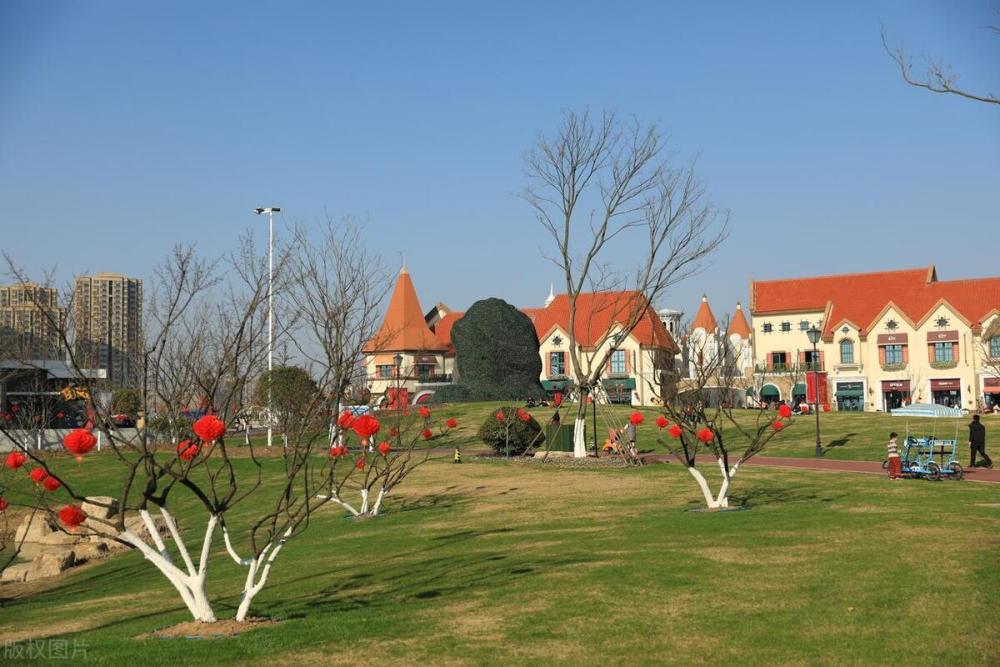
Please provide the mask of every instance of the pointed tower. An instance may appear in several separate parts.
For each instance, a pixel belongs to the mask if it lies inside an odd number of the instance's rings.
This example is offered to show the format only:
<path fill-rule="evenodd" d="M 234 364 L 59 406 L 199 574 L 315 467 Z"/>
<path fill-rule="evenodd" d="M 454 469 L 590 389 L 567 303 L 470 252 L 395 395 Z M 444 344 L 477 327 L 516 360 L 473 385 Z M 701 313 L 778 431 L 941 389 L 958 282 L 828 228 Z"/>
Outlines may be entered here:
<path fill-rule="evenodd" d="M 548 296 L 544 302 L 544 307 L 548 307 L 555 299 L 554 288 L 554 284 L 550 282 L 550 292 Z"/>
<path fill-rule="evenodd" d="M 691 327 L 692 332 L 700 328 L 704 330 L 707 334 L 713 334 L 718 328 L 718 324 L 708 303 L 707 296 L 703 294 L 699 308 L 692 322 Z"/>
<path fill-rule="evenodd" d="M 407 352 L 444 352 L 447 346 L 435 336 L 428 327 L 411 278 L 407 269 L 404 265 L 400 270 L 395 287 L 390 299 L 383 322 L 377 334 L 365 347 L 366 353 Z"/>
<path fill-rule="evenodd" d="M 728 327 L 727 335 L 731 336 L 736 335 L 743 339 L 749 339 L 752 331 L 742 309 L 741 303 L 736 303 L 736 309 Z"/>

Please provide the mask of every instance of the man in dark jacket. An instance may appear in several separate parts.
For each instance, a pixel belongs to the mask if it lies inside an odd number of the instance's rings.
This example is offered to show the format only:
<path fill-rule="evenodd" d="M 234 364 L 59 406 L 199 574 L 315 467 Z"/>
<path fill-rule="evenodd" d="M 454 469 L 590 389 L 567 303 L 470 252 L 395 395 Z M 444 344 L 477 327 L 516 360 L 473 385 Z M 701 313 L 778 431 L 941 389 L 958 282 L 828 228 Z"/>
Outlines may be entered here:
<path fill-rule="evenodd" d="M 976 461 L 977 453 L 982 457 L 983 461 L 982 465 L 988 468 L 992 468 L 992 462 L 985 450 L 985 428 L 980 421 L 980 415 L 974 415 L 973 420 L 969 425 L 969 441 L 971 456 L 970 467 L 976 467 Z"/>

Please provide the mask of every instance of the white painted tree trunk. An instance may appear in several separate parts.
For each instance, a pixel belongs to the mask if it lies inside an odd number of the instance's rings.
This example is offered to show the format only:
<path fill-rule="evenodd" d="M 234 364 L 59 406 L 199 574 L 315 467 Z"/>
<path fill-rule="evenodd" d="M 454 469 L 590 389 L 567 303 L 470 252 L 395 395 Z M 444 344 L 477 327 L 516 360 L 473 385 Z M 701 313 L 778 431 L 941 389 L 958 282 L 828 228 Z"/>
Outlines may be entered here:
<path fill-rule="evenodd" d="M 705 500 L 706 507 L 709 509 L 729 508 L 729 499 L 728 497 L 732 479 L 738 470 L 742 461 L 738 461 L 730 470 L 728 475 L 726 474 L 725 467 L 721 459 L 717 459 L 723 479 L 718 494 L 713 494 L 707 481 L 700 471 L 696 468 L 691 466 L 687 466 L 688 471 L 697 482 Z"/>
<path fill-rule="evenodd" d="M 223 525 L 223 535 L 227 551 L 238 565 L 249 567 L 245 580 L 242 598 L 235 617 L 236 622 L 242 622 L 246 620 L 252 602 L 255 597 L 263 588 L 267 581 L 272 565 L 292 532 L 292 528 L 288 528 L 279 540 L 266 545 L 257 557 L 248 559 L 240 558 L 233 548 L 227 529 Z"/>
<path fill-rule="evenodd" d="M 174 540 L 176 549 L 184 562 L 184 570 L 175 565 L 167 548 L 148 510 L 139 511 L 153 542 L 153 547 L 130 530 L 123 530 L 118 537 L 138 549 L 171 583 L 176 589 L 195 620 L 209 623 L 217 621 L 207 596 L 205 587 L 208 558 L 218 519 L 215 515 L 210 516 L 206 529 L 198 564 L 195 565 L 172 516 L 165 508 L 161 508 L 160 512 Z"/>
<path fill-rule="evenodd" d="M 587 456 L 585 435 L 585 429 L 586 417 L 585 414 L 576 416 L 574 424 L 574 433 L 573 437 L 574 445 L 574 457 L 579 458 L 583 458 Z"/>

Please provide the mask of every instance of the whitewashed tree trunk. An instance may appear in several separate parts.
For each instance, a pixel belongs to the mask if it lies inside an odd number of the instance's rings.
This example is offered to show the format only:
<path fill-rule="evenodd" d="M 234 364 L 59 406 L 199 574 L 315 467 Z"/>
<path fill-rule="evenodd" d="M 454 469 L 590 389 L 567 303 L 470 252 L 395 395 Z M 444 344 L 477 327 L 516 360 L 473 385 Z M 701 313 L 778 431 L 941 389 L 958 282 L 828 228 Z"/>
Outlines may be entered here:
<path fill-rule="evenodd" d="M 207 596 L 205 587 L 208 558 L 218 519 L 215 515 L 210 516 L 206 529 L 198 564 L 195 565 L 172 516 L 166 509 L 161 508 L 160 512 L 175 542 L 175 547 L 184 562 L 184 570 L 175 564 L 148 510 L 141 510 L 140 514 L 150 535 L 154 546 L 150 545 L 136 534 L 129 530 L 122 531 L 117 537 L 137 548 L 174 586 L 195 620 L 210 623 L 217 621 Z"/>
<path fill-rule="evenodd" d="M 585 434 L 586 414 L 576 416 L 574 424 L 574 433 L 573 437 L 574 445 L 574 457 L 579 458 L 583 458 L 587 456 Z"/>
<path fill-rule="evenodd" d="M 245 621 L 253 600 L 266 584 L 272 565 L 292 532 L 292 528 L 288 528 L 279 540 L 266 545 L 257 557 L 248 559 L 242 558 L 236 553 L 231 543 L 227 528 L 223 525 L 223 535 L 227 551 L 237 564 L 249 568 L 245 580 L 242 598 L 235 617 L 236 622 Z"/>
<path fill-rule="evenodd" d="M 723 479 L 717 494 L 713 494 L 707 481 L 700 471 L 696 468 L 692 466 L 687 466 L 688 471 L 697 482 L 705 500 L 706 507 L 709 509 L 729 508 L 729 493 L 733 476 L 736 474 L 742 461 L 738 461 L 735 465 L 731 467 L 727 475 L 724 464 L 721 458 L 717 460 Z"/>

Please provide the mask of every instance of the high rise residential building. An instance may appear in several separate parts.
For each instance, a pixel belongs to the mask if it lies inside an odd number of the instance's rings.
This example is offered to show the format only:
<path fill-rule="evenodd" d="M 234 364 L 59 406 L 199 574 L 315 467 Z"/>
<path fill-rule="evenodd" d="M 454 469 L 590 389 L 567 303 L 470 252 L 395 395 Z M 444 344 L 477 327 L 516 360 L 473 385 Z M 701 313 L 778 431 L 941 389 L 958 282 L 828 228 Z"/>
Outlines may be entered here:
<path fill-rule="evenodd" d="M 142 280 L 113 273 L 102 273 L 91 276 L 81 276 L 76 279 L 74 302 L 74 342 L 77 361 L 82 367 L 105 370 L 109 385 L 115 386 L 138 386 L 140 378 L 143 345 L 142 326 Z"/>
<path fill-rule="evenodd" d="M 58 306 L 58 294 L 56 289 L 37 285 L 29 282 L 0 287 L 0 359 L 46 361 L 64 359 L 61 332 L 66 320 L 66 310 Z"/>

